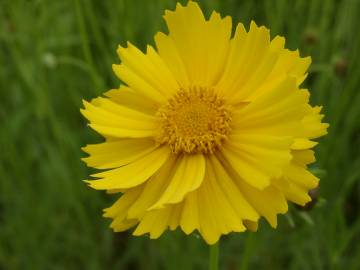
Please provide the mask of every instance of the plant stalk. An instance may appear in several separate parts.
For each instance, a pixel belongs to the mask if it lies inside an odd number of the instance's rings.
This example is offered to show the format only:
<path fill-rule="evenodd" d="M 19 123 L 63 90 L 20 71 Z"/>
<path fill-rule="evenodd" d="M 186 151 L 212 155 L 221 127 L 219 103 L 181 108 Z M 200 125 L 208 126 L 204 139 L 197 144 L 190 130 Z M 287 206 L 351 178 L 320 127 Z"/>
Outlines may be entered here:
<path fill-rule="evenodd" d="M 218 242 L 210 246 L 209 266 L 209 270 L 218 270 L 219 268 L 219 240 Z"/>

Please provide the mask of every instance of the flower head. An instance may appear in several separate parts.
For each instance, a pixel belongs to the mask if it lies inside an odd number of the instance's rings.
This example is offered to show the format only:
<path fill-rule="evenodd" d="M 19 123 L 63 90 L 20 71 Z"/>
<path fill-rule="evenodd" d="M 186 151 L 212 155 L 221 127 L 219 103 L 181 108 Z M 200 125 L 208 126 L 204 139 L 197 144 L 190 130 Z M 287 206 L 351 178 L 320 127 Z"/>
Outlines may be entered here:
<path fill-rule="evenodd" d="M 230 17 L 221 18 L 215 11 L 207 20 L 195 2 L 190 1 L 185 7 L 178 4 L 175 11 L 166 11 L 165 18 L 170 34 L 157 33 L 155 37 L 156 49 L 149 45 L 145 54 L 129 43 L 126 48 L 119 47 L 118 52 L 122 64 L 113 65 L 114 72 L 125 84 L 84 105 L 83 115 L 89 120 L 92 128 L 105 137 L 105 142 L 84 147 L 84 151 L 90 155 L 83 159 L 89 166 L 104 170 L 91 176 L 98 178 L 87 182 L 95 189 L 122 194 L 114 204 L 105 210 L 104 216 L 114 219 L 110 226 L 116 231 L 123 231 L 135 226 L 134 235 L 149 233 L 151 238 L 158 238 L 168 227 L 172 230 L 180 227 L 187 235 L 197 229 L 208 244 L 215 243 L 222 234 L 256 229 L 260 217 L 264 217 L 273 227 L 277 227 L 277 214 L 288 212 L 287 200 L 302 205 L 311 200 L 307 192 L 318 185 L 318 179 L 307 170 L 307 165 L 315 161 L 314 152 L 310 149 L 317 144 L 312 140 L 325 134 L 328 125 L 321 122 L 320 107 L 309 106 L 309 92 L 299 87 L 306 76 L 306 71 L 311 62 L 310 57 L 300 58 L 298 51 L 290 51 L 284 48 L 285 38 L 278 36 L 270 40 L 269 30 L 252 22 L 248 31 L 239 23 L 232 38 L 232 23 Z"/>

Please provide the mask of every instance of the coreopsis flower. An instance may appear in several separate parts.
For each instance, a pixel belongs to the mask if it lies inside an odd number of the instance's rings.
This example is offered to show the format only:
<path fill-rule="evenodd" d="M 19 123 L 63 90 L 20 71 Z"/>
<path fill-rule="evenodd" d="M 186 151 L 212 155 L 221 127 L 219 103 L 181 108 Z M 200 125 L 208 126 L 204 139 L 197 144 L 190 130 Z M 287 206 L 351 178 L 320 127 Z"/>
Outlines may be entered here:
<path fill-rule="evenodd" d="M 242 232 L 247 229 L 256 230 L 259 218 L 264 217 L 272 227 L 277 227 L 277 214 L 285 214 L 288 209 L 287 200 L 303 206 L 311 200 L 307 192 L 318 185 L 318 179 L 307 170 L 307 165 L 315 161 L 313 148 L 317 143 L 312 140 L 326 134 L 327 124 L 321 123 L 320 107 L 309 106 L 309 91 L 299 87 L 307 75 L 306 71 L 311 61 L 310 57 L 301 58 L 298 51 L 291 51 L 284 48 L 285 38 L 278 36 L 271 40 L 268 29 L 251 22 L 248 32 L 240 22 L 232 37 L 232 20 L 228 16 L 223 18 L 214 11 L 207 20 L 198 5 L 191 1 L 184 7 L 178 4 L 175 11 L 166 11 L 164 15 L 170 34 L 158 32 L 155 36 L 156 49 L 147 45 L 146 54 L 128 42 L 127 47 L 119 47 L 118 53 L 122 63 L 113 65 L 114 72 L 124 84 L 85 104 L 83 114 L 90 122 L 90 127 L 105 137 L 105 142 L 86 146 L 83 150 L 90 155 L 84 159 L 88 166 L 104 170 L 92 175 L 96 179 L 87 181 L 92 188 L 118 194 L 118 200 L 106 210 L 104 216 L 113 219 L 111 226 L 116 232 L 135 227 L 134 235 L 150 234 L 150 238 L 157 238 L 167 229 L 173 230 L 179 227 L 187 234 L 197 230 L 209 245 L 217 242 L 220 236 L 232 232 Z"/>

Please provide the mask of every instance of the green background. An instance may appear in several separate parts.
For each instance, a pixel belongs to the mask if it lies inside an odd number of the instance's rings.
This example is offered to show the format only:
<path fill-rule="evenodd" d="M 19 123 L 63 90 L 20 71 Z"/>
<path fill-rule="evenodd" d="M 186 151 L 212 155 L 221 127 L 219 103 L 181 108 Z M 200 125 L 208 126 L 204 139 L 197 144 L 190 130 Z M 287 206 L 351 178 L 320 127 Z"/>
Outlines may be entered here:
<path fill-rule="evenodd" d="M 152 36 L 159 30 L 166 29 L 162 17 L 165 8 L 174 9 L 176 2 L 168 0 L 132 0 L 98 1 L 74 0 L 50 1 L 0 0 L 0 269 L 207 269 L 208 247 L 196 234 L 186 237 L 179 231 L 166 233 L 156 242 L 145 237 L 131 237 L 130 232 L 114 234 L 108 227 L 110 221 L 101 217 L 101 209 L 111 204 L 116 198 L 90 189 L 82 181 L 90 172 L 80 160 L 84 155 L 79 148 L 85 144 L 99 142 L 101 138 L 88 128 L 79 110 L 83 98 L 88 100 L 120 84 L 111 71 L 111 64 L 119 62 L 116 53 L 117 44 L 124 44 L 128 40 L 143 49 L 146 43 L 153 43 Z M 312 104 L 324 104 L 325 121 L 331 124 L 328 134 L 317 148 L 318 161 L 313 169 L 321 178 L 320 198 L 313 209 L 305 211 L 292 206 L 289 215 L 279 217 L 279 229 L 273 230 L 263 221 L 257 233 L 232 234 L 221 239 L 221 269 L 360 269 L 360 154 L 360 48 L 359 27 L 360 1 L 315 0 L 273 1 L 230 0 L 214 1 L 199 1 L 208 15 L 212 8 L 232 16 L 234 22 L 243 22 L 247 28 L 251 19 L 270 28 L 272 35 L 281 34 L 287 38 L 287 47 L 293 49 L 299 48 L 302 56 L 311 55 L 314 60 L 305 86 L 311 88 Z"/>

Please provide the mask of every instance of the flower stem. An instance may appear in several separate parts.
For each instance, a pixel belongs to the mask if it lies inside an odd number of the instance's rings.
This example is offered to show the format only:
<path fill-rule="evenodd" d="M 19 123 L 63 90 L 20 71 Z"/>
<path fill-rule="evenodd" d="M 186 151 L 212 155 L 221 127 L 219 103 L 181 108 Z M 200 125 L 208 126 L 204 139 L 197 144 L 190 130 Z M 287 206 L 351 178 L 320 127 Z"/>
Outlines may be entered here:
<path fill-rule="evenodd" d="M 217 270 L 219 269 L 218 264 L 219 266 L 219 240 L 218 242 L 210 246 L 210 250 L 209 265 L 209 270 Z"/>

